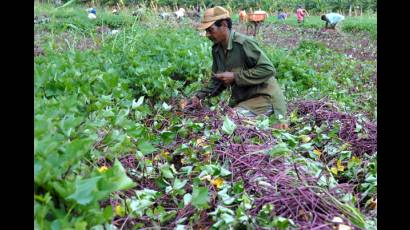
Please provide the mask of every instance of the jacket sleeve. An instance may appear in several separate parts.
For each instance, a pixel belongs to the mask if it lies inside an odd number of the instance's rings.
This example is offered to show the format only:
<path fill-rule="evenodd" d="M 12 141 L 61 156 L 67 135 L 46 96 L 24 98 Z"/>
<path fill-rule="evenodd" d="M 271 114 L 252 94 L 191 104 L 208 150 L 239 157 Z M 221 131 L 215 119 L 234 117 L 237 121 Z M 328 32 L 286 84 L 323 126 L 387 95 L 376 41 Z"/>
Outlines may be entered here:
<path fill-rule="evenodd" d="M 211 79 L 207 86 L 206 86 L 194 94 L 199 98 L 202 99 L 206 97 L 211 97 L 219 95 L 226 87 L 224 86 L 223 82 L 212 78 Z M 217 66 L 215 62 L 215 57 L 213 57 L 212 71 L 213 73 L 217 73 Z"/>
<path fill-rule="evenodd" d="M 270 77 L 275 76 L 276 72 L 274 67 L 269 59 L 264 52 L 260 49 L 255 41 L 250 40 L 246 40 L 243 44 L 243 48 L 245 55 L 246 59 L 246 63 L 250 68 L 246 69 L 242 69 L 238 72 L 234 72 L 235 82 L 238 86 L 256 85 L 260 84 L 268 80 Z"/>

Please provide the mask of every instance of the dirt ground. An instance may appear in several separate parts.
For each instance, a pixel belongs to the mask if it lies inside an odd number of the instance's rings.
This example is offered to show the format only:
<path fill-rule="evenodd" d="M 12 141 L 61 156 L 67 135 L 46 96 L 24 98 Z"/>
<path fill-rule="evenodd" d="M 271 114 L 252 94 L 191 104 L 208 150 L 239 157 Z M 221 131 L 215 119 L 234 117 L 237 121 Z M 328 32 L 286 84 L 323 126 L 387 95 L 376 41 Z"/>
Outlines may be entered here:
<path fill-rule="evenodd" d="M 301 40 L 313 40 L 322 42 L 329 48 L 353 58 L 363 60 L 377 60 L 377 42 L 373 40 L 365 33 L 357 33 L 353 34 L 336 31 L 325 31 L 312 28 L 300 28 L 283 24 L 282 25 L 262 24 L 257 35 L 262 37 L 262 38 L 265 43 L 274 45 L 281 48 L 292 49 L 298 46 Z M 232 29 L 246 34 L 246 25 L 242 24 L 234 24 Z"/>
<path fill-rule="evenodd" d="M 60 51 L 69 49 L 71 47 L 83 51 L 89 49 L 99 49 L 102 38 L 101 33 L 106 31 L 97 31 L 98 33 L 94 38 L 86 35 L 78 35 L 76 36 L 68 32 L 63 32 L 59 34 L 52 36 L 45 30 L 36 30 L 34 36 L 34 55 L 36 56 L 41 55 L 45 55 L 42 48 L 41 48 L 41 44 L 46 44 L 46 41 L 52 40 L 54 45 L 54 49 Z M 39 52 L 40 48 L 42 52 Z M 103 30 L 107 28 L 102 28 Z"/>

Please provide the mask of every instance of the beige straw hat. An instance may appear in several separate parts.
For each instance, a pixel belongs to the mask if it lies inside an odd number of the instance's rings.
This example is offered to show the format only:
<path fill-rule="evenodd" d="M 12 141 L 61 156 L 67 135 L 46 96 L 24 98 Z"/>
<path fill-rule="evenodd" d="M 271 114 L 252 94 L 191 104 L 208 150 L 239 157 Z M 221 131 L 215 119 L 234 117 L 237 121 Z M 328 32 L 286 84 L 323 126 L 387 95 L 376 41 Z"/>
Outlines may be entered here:
<path fill-rule="evenodd" d="M 221 19 L 230 18 L 229 11 L 222 7 L 218 6 L 215 6 L 217 7 L 207 9 L 204 13 L 201 23 L 198 27 L 198 29 L 203 30 L 204 30 L 211 26 L 216 21 Z"/>

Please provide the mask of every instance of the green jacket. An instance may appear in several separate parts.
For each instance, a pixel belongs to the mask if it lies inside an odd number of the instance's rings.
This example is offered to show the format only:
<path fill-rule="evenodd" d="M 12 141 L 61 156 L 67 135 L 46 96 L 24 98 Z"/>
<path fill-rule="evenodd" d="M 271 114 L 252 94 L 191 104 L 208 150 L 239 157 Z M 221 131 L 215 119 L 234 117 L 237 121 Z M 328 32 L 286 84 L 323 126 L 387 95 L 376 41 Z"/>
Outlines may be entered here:
<path fill-rule="evenodd" d="M 266 55 L 259 47 L 255 40 L 245 35 L 231 31 L 229 38 L 226 57 L 225 57 L 222 46 L 218 44 L 214 44 L 212 48 L 213 63 L 212 70 L 214 73 L 229 72 L 234 72 L 235 81 L 231 88 L 232 90 L 232 97 L 236 104 L 240 103 L 256 96 L 265 95 L 270 97 L 275 114 L 281 114 L 285 117 L 287 107 L 284 95 L 275 78 L 276 71 L 270 60 Z M 195 94 L 201 99 L 208 96 L 218 96 L 226 87 L 220 81 L 211 78 L 209 84 L 204 88 Z M 252 105 L 247 106 L 252 110 Z"/>

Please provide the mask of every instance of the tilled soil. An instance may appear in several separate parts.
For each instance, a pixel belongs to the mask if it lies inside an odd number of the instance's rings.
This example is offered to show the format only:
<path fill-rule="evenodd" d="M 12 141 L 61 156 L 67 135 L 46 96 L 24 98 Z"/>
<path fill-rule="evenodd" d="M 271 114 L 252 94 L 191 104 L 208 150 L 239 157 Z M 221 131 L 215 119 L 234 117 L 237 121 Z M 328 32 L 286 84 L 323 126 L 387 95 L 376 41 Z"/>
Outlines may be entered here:
<path fill-rule="evenodd" d="M 49 31 L 45 29 L 39 29 L 35 30 L 34 37 L 34 42 L 35 46 L 34 51 L 34 55 L 43 54 L 42 51 L 41 44 L 45 44 L 49 39 L 54 39 L 55 45 L 55 50 L 66 50 L 70 48 L 70 47 L 76 49 L 83 51 L 89 49 L 99 49 L 102 41 L 102 36 L 107 36 L 112 32 L 112 28 L 105 26 L 97 26 L 96 29 L 96 35 L 94 38 L 86 34 L 82 35 L 75 35 L 69 32 L 63 32 L 52 37 L 50 37 Z M 39 53 L 39 49 L 41 52 Z"/>
<path fill-rule="evenodd" d="M 95 38 L 90 37 L 86 35 L 76 36 L 68 32 L 63 32 L 55 36 L 51 39 L 54 39 L 55 49 L 60 51 L 65 50 L 72 48 L 77 49 L 83 51 L 89 49 L 99 49 L 101 44 L 101 35 Z M 51 38 L 47 36 L 47 32 L 41 31 L 37 31 L 34 36 L 34 41 L 35 47 L 42 49 L 40 44 L 43 44 L 46 40 Z M 36 48 L 35 48 L 33 53 L 36 53 Z"/>
<path fill-rule="evenodd" d="M 34 56 L 37 56 L 44 55 L 44 51 L 40 46 L 39 48 L 36 44 L 34 47 Z"/>
<path fill-rule="evenodd" d="M 327 31 L 311 28 L 300 28 L 283 24 L 279 25 L 267 24 L 263 24 L 259 29 L 257 36 L 261 36 L 262 40 L 267 44 L 272 44 L 278 47 L 289 49 L 297 47 L 302 40 L 313 40 L 321 42 L 329 48 L 341 53 L 343 53 L 350 57 L 361 60 L 377 60 L 377 42 L 371 39 L 367 33 L 346 33 L 338 31 Z M 246 25 L 242 24 L 234 24 L 233 29 L 242 33 L 246 34 Z"/>

